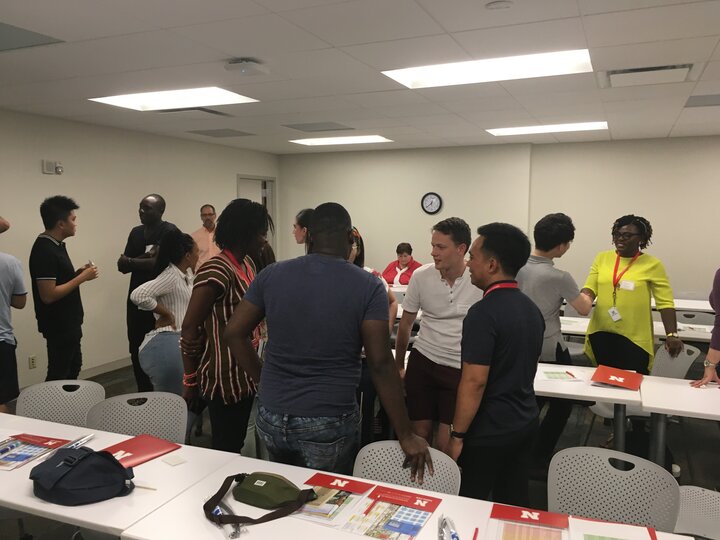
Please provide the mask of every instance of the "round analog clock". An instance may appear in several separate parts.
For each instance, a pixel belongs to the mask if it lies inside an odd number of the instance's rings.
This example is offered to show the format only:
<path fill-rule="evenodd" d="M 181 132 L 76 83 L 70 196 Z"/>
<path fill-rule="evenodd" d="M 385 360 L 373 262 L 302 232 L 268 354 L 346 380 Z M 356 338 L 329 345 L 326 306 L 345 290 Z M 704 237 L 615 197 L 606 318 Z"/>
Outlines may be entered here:
<path fill-rule="evenodd" d="M 421 206 L 423 210 L 428 214 L 433 215 L 438 213 L 441 209 L 443 204 L 442 199 L 440 195 L 434 192 L 429 192 L 422 196 L 421 201 Z"/>

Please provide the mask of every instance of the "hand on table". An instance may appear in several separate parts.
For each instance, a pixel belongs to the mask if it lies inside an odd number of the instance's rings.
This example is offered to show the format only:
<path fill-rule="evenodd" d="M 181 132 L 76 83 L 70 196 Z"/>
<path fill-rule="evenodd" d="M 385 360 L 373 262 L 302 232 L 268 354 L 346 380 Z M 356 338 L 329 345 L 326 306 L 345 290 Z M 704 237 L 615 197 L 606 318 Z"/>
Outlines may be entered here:
<path fill-rule="evenodd" d="M 702 379 L 694 381 L 690 383 L 692 387 L 698 388 L 702 387 L 709 383 L 716 383 L 720 384 L 720 379 L 717 373 L 717 366 L 707 366 L 704 371 L 704 375 Z"/>

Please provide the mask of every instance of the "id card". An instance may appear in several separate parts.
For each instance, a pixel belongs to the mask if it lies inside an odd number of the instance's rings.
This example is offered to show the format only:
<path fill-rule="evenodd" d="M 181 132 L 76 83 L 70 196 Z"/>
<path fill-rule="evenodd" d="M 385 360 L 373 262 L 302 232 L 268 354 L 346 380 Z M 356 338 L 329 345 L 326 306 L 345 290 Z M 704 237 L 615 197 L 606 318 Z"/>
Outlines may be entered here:
<path fill-rule="evenodd" d="M 614 306 L 607 310 L 611 318 L 614 322 L 619 322 L 622 318 L 618 310 L 615 306 Z"/>
<path fill-rule="evenodd" d="M 634 291 L 635 287 L 635 283 L 633 281 L 622 280 L 619 284 L 619 288 L 623 290 L 632 291 Z"/>

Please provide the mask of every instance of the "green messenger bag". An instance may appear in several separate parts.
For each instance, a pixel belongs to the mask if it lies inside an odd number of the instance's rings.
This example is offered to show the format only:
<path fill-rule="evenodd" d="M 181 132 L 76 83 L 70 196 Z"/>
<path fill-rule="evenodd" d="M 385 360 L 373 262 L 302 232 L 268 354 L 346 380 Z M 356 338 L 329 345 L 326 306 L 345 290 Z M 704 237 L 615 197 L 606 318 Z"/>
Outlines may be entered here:
<path fill-rule="evenodd" d="M 249 474 L 240 474 L 227 477 L 218 491 L 203 506 L 203 510 L 207 519 L 218 525 L 231 524 L 257 524 L 266 522 L 286 516 L 296 511 L 306 503 L 317 498 L 316 492 L 312 489 L 301 490 L 291 482 L 282 476 L 276 474 L 264 472 L 257 472 Z M 253 506 L 273 511 L 259 518 L 218 513 L 216 509 L 234 482 L 238 483 L 233 489 L 233 496 L 237 501 Z"/>

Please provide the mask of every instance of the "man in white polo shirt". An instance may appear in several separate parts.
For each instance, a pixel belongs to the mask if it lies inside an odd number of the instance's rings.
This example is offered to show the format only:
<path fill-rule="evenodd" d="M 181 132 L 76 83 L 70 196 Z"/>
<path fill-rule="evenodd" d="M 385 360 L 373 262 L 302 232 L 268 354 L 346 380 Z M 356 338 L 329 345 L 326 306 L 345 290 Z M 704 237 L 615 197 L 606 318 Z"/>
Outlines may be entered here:
<path fill-rule="evenodd" d="M 415 433 L 432 443 L 433 437 L 433 421 L 440 422 L 434 445 L 441 450 L 446 450 L 450 434 L 449 426 L 453 419 L 457 389 L 461 375 L 461 341 L 463 320 L 470 307 L 482 298 L 482 291 L 472 285 L 465 262 L 465 255 L 471 243 L 470 227 L 463 219 L 452 217 L 438 223 L 433 227 L 431 244 L 434 263 L 425 265 L 415 271 L 410 281 L 403 303 L 403 314 L 396 337 L 396 364 L 405 380 L 408 411 Z M 418 335 L 410 355 L 405 373 L 404 360 L 412 327 L 419 310 L 423 311 Z"/>

